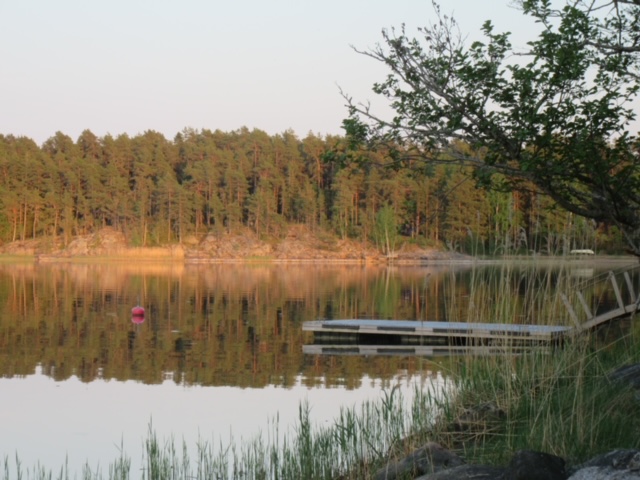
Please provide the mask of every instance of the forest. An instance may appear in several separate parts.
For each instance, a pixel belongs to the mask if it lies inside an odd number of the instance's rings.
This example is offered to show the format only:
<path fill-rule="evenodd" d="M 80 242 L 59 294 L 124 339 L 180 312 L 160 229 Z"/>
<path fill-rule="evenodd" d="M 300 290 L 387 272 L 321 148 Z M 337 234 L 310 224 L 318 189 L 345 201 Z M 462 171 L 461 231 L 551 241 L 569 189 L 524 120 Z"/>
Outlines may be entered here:
<path fill-rule="evenodd" d="M 569 213 L 532 188 L 509 191 L 488 191 L 477 187 L 465 167 L 453 164 L 396 169 L 386 167 L 385 153 L 380 149 L 360 152 L 367 162 L 344 161 L 348 147 L 346 137 L 309 134 L 301 140 L 291 130 L 272 136 L 260 130 L 243 128 L 231 132 L 185 129 L 171 140 L 152 130 L 132 137 L 125 135 L 99 137 L 85 129 L 76 141 L 59 131 L 39 147 L 31 138 L 0 134 L 0 242 L 5 243 L 34 239 L 61 241 L 65 246 L 77 235 L 89 234 L 108 225 L 123 232 L 132 246 L 157 246 L 197 240 L 209 232 L 228 233 L 247 227 L 264 239 L 283 237 L 290 225 L 303 225 L 316 234 L 370 241 L 388 254 L 404 242 L 480 255 L 519 253 L 563 254 L 574 248 L 589 248 L 614 254 L 623 248 L 619 231 Z"/>

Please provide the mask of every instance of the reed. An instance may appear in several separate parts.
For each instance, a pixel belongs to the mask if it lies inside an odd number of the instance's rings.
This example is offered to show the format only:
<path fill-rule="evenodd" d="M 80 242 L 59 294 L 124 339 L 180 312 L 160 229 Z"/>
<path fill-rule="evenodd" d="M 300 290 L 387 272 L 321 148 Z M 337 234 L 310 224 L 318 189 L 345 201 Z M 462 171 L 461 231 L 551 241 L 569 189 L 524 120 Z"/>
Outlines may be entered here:
<path fill-rule="evenodd" d="M 492 464 L 502 464 L 518 449 L 531 449 L 556 454 L 574 464 L 600 453 L 617 448 L 640 448 L 640 439 L 637 434 L 640 423 L 640 405 L 632 387 L 608 381 L 608 373 L 621 364 L 638 361 L 638 342 L 632 335 L 606 348 L 593 346 L 593 339 L 579 339 L 561 349 L 552 351 L 536 350 L 514 357 L 492 357 L 459 366 L 461 373 L 456 396 L 446 407 L 447 416 L 441 419 L 437 435 L 443 444 L 460 450 L 469 461 Z"/>
<path fill-rule="evenodd" d="M 428 408 L 427 402 L 416 400 L 411 406 L 403 399 L 399 390 L 393 389 L 383 394 L 381 401 L 373 401 L 341 410 L 334 423 L 327 427 L 314 424 L 310 414 L 311 406 L 304 402 L 299 405 L 298 417 L 294 430 L 282 434 L 277 419 L 271 423 L 267 433 L 239 443 L 233 441 L 215 446 L 207 442 L 198 442 L 195 458 L 191 458 L 188 447 L 184 441 L 178 443 L 173 437 L 159 440 L 151 424 L 145 442 L 141 472 L 132 472 L 130 458 L 122 447 L 120 457 L 113 461 L 106 470 L 85 466 L 79 476 L 69 470 L 66 465 L 56 473 L 39 465 L 25 470 L 17 456 L 14 464 L 5 457 L 3 479 L 39 480 L 81 478 L 87 480 L 107 478 L 120 480 L 141 478 L 145 480 L 212 479 L 355 479 L 368 478 L 389 453 L 413 434 L 412 426 L 416 418 L 420 418 L 418 424 L 423 423 Z M 419 398 L 424 392 L 416 392 Z"/>

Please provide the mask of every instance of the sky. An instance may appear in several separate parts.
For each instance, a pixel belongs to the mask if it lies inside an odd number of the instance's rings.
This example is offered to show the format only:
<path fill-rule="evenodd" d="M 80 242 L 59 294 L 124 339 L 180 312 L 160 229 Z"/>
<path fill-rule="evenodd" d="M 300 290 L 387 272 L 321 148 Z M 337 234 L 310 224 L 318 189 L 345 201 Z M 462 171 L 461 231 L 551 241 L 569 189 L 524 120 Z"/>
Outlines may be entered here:
<path fill-rule="evenodd" d="M 237 0 L 233 1 L 197 0 L 0 0 L 0 134 L 29 137 L 40 144 L 59 131 L 75 139 L 87 128 L 99 137 L 124 133 L 132 136 L 154 129 L 170 139 L 185 128 L 230 131 L 243 127 L 261 129 L 271 135 L 291 130 L 302 139 L 310 132 L 319 135 L 342 134 L 341 123 L 348 113 L 340 89 L 360 101 L 377 101 L 370 87 L 385 77 L 386 69 L 378 62 L 354 51 L 352 46 L 364 51 L 382 41 L 381 29 L 406 25 L 410 31 L 435 19 L 430 0 Z M 525 18 L 507 1 L 450 0 L 441 2 L 443 12 L 455 15 L 464 33 L 474 37 L 485 20 L 491 18 L 499 29 L 523 34 L 529 28 Z"/>

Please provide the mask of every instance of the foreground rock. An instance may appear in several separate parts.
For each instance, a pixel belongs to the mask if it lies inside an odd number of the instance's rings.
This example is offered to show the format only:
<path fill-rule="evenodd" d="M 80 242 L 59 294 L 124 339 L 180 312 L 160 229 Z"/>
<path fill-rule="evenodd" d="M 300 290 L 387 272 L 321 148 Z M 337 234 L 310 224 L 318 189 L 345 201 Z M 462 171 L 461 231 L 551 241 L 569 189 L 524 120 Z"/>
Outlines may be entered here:
<path fill-rule="evenodd" d="M 504 470 L 503 468 L 480 465 L 463 465 L 452 469 L 417 477 L 420 480 L 483 480 L 504 479 Z"/>
<path fill-rule="evenodd" d="M 527 450 L 523 450 L 515 453 L 507 467 L 505 479 L 520 480 L 566 480 L 565 461 L 560 457 L 546 453 Z"/>
<path fill-rule="evenodd" d="M 442 470 L 463 465 L 465 462 L 456 454 L 446 449 L 434 442 L 430 442 L 399 461 L 395 462 L 391 462 L 377 472 L 372 479 L 377 480 L 393 480 L 401 478 L 406 478 L 407 475 L 421 475 L 427 473 L 438 472 Z"/>
<path fill-rule="evenodd" d="M 567 471 L 565 467 L 565 461 L 560 457 L 547 453 L 528 450 L 522 450 L 515 453 L 508 464 L 504 466 L 494 466 L 465 464 L 464 460 L 456 454 L 431 441 L 399 461 L 391 462 L 376 472 L 373 480 L 391 480 L 411 478 L 417 480 L 579 480 L 640 480 L 640 450 L 617 450 L 596 457 Z"/>
<path fill-rule="evenodd" d="M 640 391 L 640 363 L 635 363 L 637 364 L 632 364 L 623 366 L 615 370 L 609 374 L 609 379 L 613 381 L 623 383 L 628 385 L 635 389 Z"/>
<path fill-rule="evenodd" d="M 594 458 L 576 468 L 576 472 L 570 476 L 570 480 L 635 480 L 640 479 L 640 451 L 636 450 L 620 449 L 608 453 Z"/>

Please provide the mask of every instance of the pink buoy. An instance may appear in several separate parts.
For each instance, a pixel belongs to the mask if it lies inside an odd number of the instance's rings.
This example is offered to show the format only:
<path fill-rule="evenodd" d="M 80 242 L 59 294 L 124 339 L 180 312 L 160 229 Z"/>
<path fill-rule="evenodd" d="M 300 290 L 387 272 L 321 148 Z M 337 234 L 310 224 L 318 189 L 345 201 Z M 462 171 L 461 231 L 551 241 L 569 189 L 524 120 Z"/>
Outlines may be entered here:
<path fill-rule="evenodd" d="M 144 317 L 145 313 L 145 309 L 141 306 L 136 306 L 132 308 L 132 312 L 131 313 L 133 317 Z"/>

